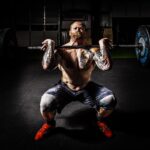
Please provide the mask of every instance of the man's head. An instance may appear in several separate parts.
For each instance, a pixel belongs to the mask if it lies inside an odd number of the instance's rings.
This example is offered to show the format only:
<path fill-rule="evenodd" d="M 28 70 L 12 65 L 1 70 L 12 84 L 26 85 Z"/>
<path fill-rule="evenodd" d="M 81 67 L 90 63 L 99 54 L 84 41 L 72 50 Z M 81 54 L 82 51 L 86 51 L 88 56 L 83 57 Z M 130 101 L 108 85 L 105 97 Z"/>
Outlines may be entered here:
<path fill-rule="evenodd" d="M 81 39 L 81 40 L 85 38 L 86 36 L 86 27 L 84 23 L 80 21 L 77 21 L 73 22 L 70 26 L 69 35 L 71 38 L 72 39 L 77 40 Z"/>

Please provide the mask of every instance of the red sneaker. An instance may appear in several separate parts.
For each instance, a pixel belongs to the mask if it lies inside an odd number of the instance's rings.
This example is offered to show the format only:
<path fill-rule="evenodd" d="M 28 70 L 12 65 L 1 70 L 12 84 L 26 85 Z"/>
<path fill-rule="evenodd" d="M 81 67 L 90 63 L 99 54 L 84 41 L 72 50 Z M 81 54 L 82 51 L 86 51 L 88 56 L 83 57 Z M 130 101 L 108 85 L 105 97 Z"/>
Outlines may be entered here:
<path fill-rule="evenodd" d="M 42 126 L 37 132 L 34 138 L 35 141 L 41 140 L 50 128 L 54 128 L 55 127 L 46 123 L 45 122 Z"/>
<path fill-rule="evenodd" d="M 112 132 L 104 122 L 102 122 L 98 121 L 97 124 L 100 129 L 107 138 L 111 138 L 113 134 L 112 133 Z"/>

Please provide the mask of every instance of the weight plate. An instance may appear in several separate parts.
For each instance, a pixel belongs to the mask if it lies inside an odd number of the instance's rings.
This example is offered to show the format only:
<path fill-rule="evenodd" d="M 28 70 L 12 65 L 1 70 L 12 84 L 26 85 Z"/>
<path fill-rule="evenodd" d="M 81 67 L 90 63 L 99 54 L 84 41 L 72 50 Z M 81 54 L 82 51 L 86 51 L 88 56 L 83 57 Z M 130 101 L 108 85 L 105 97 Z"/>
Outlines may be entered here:
<path fill-rule="evenodd" d="M 150 40 L 149 35 L 148 26 L 143 25 L 139 27 L 136 33 L 135 44 L 135 45 L 140 44 L 142 44 L 143 47 L 141 48 L 137 48 L 135 49 L 138 62 L 142 65 L 145 66 L 149 65 L 150 59 L 150 53 L 149 46 L 150 48 L 149 44 L 150 46 Z"/>

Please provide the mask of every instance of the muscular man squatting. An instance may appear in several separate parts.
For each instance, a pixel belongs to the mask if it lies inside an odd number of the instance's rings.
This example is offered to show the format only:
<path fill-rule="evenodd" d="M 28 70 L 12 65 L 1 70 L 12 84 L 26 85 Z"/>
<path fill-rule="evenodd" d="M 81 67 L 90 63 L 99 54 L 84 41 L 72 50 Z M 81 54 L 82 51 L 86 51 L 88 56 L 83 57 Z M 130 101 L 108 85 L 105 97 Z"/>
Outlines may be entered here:
<path fill-rule="evenodd" d="M 97 124 L 102 130 L 107 137 L 111 137 L 113 133 L 109 129 L 105 124 L 101 122 L 101 119 L 111 114 L 114 109 L 116 105 L 116 99 L 113 92 L 109 89 L 92 81 L 91 80 L 91 76 L 93 71 L 96 65 L 100 70 L 104 71 L 108 70 L 112 67 L 112 63 L 109 50 L 110 50 L 111 46 L 110 42 L 108 38 L 103 38 L 99 40 L 99 48 L 91 48 L 87 51 L 88 50 L 82 48 L 78 49 L 69 49 L 65 48 L 55 49 L 55 43 L 53 40 L 49 39 L 44 40 L 42 44 L 43 44 L 42 48 L 45 52 L 42 61 L 42 65 L 44 70 L 58 68 L 61 72 L 61 78 L 59 82 L 45 92 L 42 96 L 40 104 L 40 110 L 41 114 L 45 121 L 44 123 L 35 136 L 36 141 L 42 139 L 48 130 L 54 127 L 54 119 L 56 112 L 61 112 L 65 105 L 74 100 L 78 100 L 84 104 L 96 109 L 98 121 Z M 86 28 L 85 24 L 79 21 L 74 21 L 70 26 L 69 35 L 71 40 L 63 46 L 90 45 L 87 39 Z M 50 53 L 53 52 L 53 55 Z"/>

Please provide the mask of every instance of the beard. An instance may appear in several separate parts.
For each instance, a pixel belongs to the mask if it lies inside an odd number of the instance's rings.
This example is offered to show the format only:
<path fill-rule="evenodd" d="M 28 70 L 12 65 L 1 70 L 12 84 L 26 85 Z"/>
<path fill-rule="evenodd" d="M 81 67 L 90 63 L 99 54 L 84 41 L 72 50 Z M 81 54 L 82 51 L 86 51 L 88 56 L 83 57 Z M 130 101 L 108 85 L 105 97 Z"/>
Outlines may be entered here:
<path fill-rule="evenodd" d="M 86 38 L 86 35 L 80 32 L 72 33 L 71 31 L 70 36 L 71 38 L 75 40 L 82 40 Z"/>

